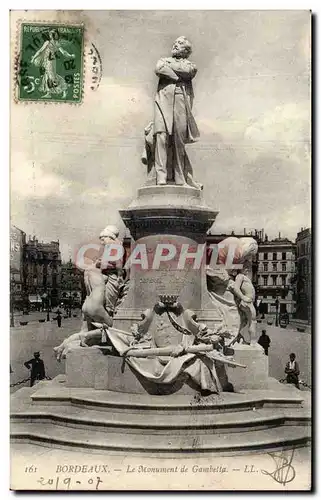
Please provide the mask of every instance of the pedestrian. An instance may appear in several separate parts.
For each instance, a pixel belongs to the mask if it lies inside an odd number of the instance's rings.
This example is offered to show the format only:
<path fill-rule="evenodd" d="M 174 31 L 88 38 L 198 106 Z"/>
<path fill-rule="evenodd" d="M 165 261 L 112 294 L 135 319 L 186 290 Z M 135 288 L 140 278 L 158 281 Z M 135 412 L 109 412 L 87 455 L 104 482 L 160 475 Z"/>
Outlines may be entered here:
<path fill-rule="evenodd" d="M 268 355 L 268 350 L 270 346 L 271 342 L 270 338 L 266 333 L 266 329 L 262 330 L 262 333 L 258 340 L 258 344 L 262 346 L 266 355 Z"/>
<path fill-rule="evenodd" d="M 24 363 L 24 366 L 28 369 L 32 368 L 31 369 L 30 380 L 30 387 L 34 386 L 33 385 L 36 380 L 41 380 L 45 379 L 45 370 L 44 363 L 42 359 L 40 359 L 40 352 L 34 352 L 34 358 Z"/>
<path fill-rule="evenodd" d="M 299 365 L 297 361 L 296 362 L 296 357 L 295 353 L 291 353 L 289 356 L 290 360 L 286 363 L 285 372 L 287 376 L 286 378 L 286 382 L 290 384 L 294 384 L 296 388 L 300 389 L 299 384 L 299 373 L 300 375 Z"/>
<path fill-rule="evenodd" d="M 61 326 L 62 319 L 62 315 L 59 309 L 57 312 L 57 324 L 60 329 Z"/>

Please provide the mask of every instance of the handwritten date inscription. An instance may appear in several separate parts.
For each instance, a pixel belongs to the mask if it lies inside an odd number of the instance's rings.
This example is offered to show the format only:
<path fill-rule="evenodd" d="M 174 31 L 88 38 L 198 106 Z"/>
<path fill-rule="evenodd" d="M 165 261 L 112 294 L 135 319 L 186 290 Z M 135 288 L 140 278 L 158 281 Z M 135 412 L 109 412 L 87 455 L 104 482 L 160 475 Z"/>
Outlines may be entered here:
<path fill-rule="evenodd" d="M 47 490 L 58 490 L 81 489 L 93 489 L 98 490 L 100 484 L 104 482 L 98 476 L 89 478 L 90 479 L 85 479 L 80 481 L 70 477 L 66 477 L 62 478 L 58 476 L 48 478 L 42 477 L 37 481 L 41 486 L 45 486 Z"/>

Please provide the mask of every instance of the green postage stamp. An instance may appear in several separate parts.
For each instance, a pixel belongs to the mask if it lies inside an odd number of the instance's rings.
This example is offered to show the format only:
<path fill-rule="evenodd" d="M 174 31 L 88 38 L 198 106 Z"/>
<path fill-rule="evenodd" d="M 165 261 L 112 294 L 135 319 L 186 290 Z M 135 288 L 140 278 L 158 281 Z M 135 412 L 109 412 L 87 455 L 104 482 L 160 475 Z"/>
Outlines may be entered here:
<path fill-rule="evenodd" d="M 76 103 L 80 103 L 82 99 L 84 73 L 83 63 L 84 45 L 84 27 L 80 25 L 71 25 L 28 23 L 22 23 L 20 37 L 20 52 L 18 57 L 17 94 L 18 101 L 42 101 Z"/>

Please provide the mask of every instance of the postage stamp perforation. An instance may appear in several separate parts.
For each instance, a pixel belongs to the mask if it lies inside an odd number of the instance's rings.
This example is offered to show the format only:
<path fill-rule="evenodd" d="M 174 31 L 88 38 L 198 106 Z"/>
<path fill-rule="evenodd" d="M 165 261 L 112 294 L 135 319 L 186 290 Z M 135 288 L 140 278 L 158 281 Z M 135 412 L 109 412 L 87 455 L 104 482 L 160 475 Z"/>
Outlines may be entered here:
<path fill-rule="evenodd" d="M 45 106 L 50 106 L 60 104 L 76 106 L 80 106 L 84 102 L 85 96 L 86 66 L 86 61 L 85 54 L 87 43 L 87 32 L 84 23 L 74 22 L 73 20 L 62 22 L 58 20 L 38 20 L 34 21 L 24 18 L 20 18 L 16 23 L 15 44 L 13 54 L 13 86 L 12 84 L 13 99 L 14 103 L 24 106 L 32 105 L 40 103 Z M 81 98 L 79 101 L 65 100 L 54 100 L 26 99 L 19 99 L 19 78 L 22 36 L 22 29 L 24 24 L 43 26 L 61 26 L 82 29 L 82 40 L 80 48 L 80 64 L 82 77 L 80 86 Z"/>

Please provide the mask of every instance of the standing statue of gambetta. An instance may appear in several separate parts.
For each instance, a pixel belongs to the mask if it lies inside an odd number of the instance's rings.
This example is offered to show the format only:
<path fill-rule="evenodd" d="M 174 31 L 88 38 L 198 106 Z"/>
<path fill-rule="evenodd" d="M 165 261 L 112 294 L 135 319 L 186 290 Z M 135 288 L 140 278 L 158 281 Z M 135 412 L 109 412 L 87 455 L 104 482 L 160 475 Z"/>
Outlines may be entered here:
<path fill-rule="evenodd" d="M 154 106 L 154 120 L 145 129 L 145 148 L 142 158 L 143 163 L 147 164 L 148 172 L 148 180 L 152 183 L 159 185 L 173 184 L 180 185 L 189 185 L 198 189 L 203 187 L 194 180 L 192 168 L 185 148 L 186 144 L 196 142 L 199 137 L 199 131 L 192 113 L 193 97 L 194 99 L 192 80 L 197 72 L 196 65 L 187 59 L 192 51 L 192 44 L 182 35 L 174 43 L 172 49 L 172 57 L 164 57 L 158 60 L 155 70 L 159 80 Z"/>
<path fill-rule="evenodd" d="M 153 394 L 169 394 L 185 383 L 203 394 L 234 390 L 227 378 L 225 366 L 247 367 L 233 359 L 235 344 L 255 342 L 255 328 L 254 289 L 245 267 L 257 250 L 256 242 L 251 238 L 230 238 L 221 243 L 217 256 L 205 270 L 206 232 L 214 222 L 217 213 L 203 203 L 201 185 L 194 180 L 191 166 L 185 148 L 186 144 L 195 141 L 199 134 L 191 109 L 193 97 L 192 80 L 196 73 L 196 66 L 188 60 L 192 46 L 185 37 L 179 37 L 173 45 L 172 57 L 160 59 L 156 66 L 159 83 L 155 101 L 154 122 L 146 129 L 144 161 L 148 164 L 148 183 L 138 190 L 138 198 L 119 213 L 135 241 L 128 259 L 124 263 L 124 251 L 117 226 L 109 225 L 100 234 L 101 251 L 97 257 L 83 267 L 87 296 L 83 305 L 83 322 L 81 331 L 71 335 L 54 350 L 58 360 L 67 356 L 69 352 L 81 346 L 100 350 L 107 364 L 110 356 L 120 357 L 131 369 L 130 376 L 137 378 L 144 388 L 148 386 Z M 229 255 L 235 251 L 236 270 Z M 188 263 L 191 247 L 195 264 Z"/>

